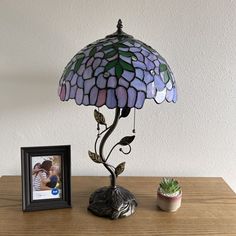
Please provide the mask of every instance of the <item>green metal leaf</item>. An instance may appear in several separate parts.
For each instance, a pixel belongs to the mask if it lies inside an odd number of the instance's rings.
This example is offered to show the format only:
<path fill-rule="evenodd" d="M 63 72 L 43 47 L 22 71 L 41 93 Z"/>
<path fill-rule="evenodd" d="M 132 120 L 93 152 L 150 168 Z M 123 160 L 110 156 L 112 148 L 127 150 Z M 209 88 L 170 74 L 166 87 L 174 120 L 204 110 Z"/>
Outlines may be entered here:
<path fill-rule="evenodd" d="M 107 65 L 106 63 L 105 70 L 106 71 L 107 71 L 116 66 L 116 65 L 118 61 L 116 60 L 112 60 L 114 61 L 110 61 Z"/>
<path fill-rule="evenodd" d="M 160 64 L 160 67 L 159 65 L 160 72 L 163 72 L 167 70 L 167 65 L 165 64 Z"/>
<path fill-rule="evenodd" d="M 134 72 L 134 67 L 130 64 L 122 60 L 120 60 L 120 64 L 124 70 L 125 70 L 129 71 Z"/>
<path fill-rule="evenodd" d="M 117 63 L 115 67 L 115 73 L 117 78 L 120 78 L 123 72 L 123 69 L 120 63 Z"/>
<path fill-rule="evenodd" d="M 102 113 L 98 112 L 95 108 L 94 113 L 94 117 L 97 122 L 98 123 L 103 125 L 107 125 L 106 124 L 105 118 Z"/>
<path fill-rule="evenodd" d="M 103 161 L 101 157 L 97 154 L 90 151 L 88 151 L 88 154 L 89 156 L 94 162 L 99 163 L 103 163 Z"/>
<path fill-rule="evenodd" d="M 96 47 L 92 47 L 94 48 L 90 51 L 89 56 L 89 57 L 93 57 L 95 54 L 97 50 Z"/>
<path fill-rule="evenodd" d="M 125 167 L 125 162 L 120 163 L 115 169 L 115 173 L 117 177 L 119 175 L 124 171 Z"/>

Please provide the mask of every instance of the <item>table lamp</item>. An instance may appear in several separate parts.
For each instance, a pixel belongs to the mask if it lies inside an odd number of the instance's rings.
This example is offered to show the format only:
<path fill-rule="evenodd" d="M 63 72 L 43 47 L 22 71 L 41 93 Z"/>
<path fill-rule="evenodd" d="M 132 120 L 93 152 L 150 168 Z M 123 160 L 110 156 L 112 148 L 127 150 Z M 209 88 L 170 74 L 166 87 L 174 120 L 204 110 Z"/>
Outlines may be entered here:
<path fill-rule="evenodd" d="M 117 31 L 107 36 L 88 45 L 76 54 L 66 66 L 60 80 L 58 92 L 61 101 L 67 101 L 74 98 L 76 105 L 95 106 L 94 115 L 97 125 L 98 132 L 93 151 L 88 152 L 89 157 L 95 162 L 104 166 L 109 172 L 111 181 L 110 186 L 101 187 L 90 195 L 88 210 L 98 216 L 107 217 L 111 219 L 116 219 L 134 214 L 137 203 L 134 195 L 126 189 L 116 184 L 117 177 L 124 171 L 125 166 L 125 162 L 121 163 L 116 167 L 107 162 L 112 152 L 118 145 L 120 151 L 125 154 L 129 154 L 131 149 L 130 143 L 134 140 L 135 135 L 127 136 L 123 138 L 115 144 L 107 154 L 104 153 L 104 146 L 108 138 L 116 127 L 119 120 L 128 116 L 131 110 L 140 109 L 142 108 L 146 99 L 153 99 L 158 105 L 164 101 L 176 103 L 176 87 L 173 74 L 165 59 L 156 51 L 151 47 L 130 35 L 126 34 L 122 29 L 122 21 L 118 20 Z M 114 120 L 111 125 L 107 125 L 104 115 L 98 109 L 104 105 L 109 109 L 115 109 Z M 123 151 L 124 146 L 128 147 L 128 151 Z M 136 133 L 134 128 L 133 133 Z"/>

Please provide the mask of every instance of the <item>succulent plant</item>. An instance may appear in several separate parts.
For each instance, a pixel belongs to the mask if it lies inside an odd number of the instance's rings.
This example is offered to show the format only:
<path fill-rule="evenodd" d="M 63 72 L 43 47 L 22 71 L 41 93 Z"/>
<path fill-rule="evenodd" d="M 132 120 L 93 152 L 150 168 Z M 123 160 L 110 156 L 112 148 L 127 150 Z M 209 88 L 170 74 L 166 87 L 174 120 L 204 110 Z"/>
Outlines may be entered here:
<path fill-rule="evenodd" d="M 180 191 L 181 188 L 177 180 L 176 180 L 172 178 L 164 178 L 166 177 L 162 178 L 160 185 L 160 191 L 163 193 L 169 194 L 173 194 Z"/>

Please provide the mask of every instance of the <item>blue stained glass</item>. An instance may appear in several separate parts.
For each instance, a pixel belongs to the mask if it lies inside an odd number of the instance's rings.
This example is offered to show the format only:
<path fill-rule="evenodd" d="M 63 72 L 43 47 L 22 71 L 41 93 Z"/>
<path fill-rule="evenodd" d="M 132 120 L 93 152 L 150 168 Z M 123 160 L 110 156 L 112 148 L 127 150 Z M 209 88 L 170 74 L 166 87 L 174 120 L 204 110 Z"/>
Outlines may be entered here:
<path fill-rule="evenodd" d="M 155 67 L 154 63 L 147 58 L 145 58 L 145 62 L 147 69 L 148 71 L 149 69 L 149 71 L 154 69 Z"/>
<path fill-rule="evenodd" d="M 98 58 L 94 60 L 93 64 L 92 68 L 93 66 L 93 70 L 94 70 L 100 65 L 101 61 L 101 60 L 102 59 Z"/>
<path fill-rule="evenodd" d="M 136 103 L 135 107 L 139 109 L 142 108 L 143 105 L 145 100 L 145 93 L 143 92 L 138 92 L 137 97 Z"/>
<path fill-rule="evenodd" d="M 104 53 L 103 52 L 100 52 L 96 53 L 94 57 L 97 58 L 103 58 L 104 57 Z"/>
<path fill-rule="evenodd" d="M 173 89 L 172 88 L 172 84 L 173 85 L 171 80 L 170 79 L 166 85 L 166 88 L 169 90 Z"/>
<path fill-rule="evenodd" d="M 93 105 L 95 104 L 97 99 L 98 93 L 98 89 L 95 85 L 91 90 L 90 95 L 90 104 Z"/>
<path fill-rule="evenodd" d="M 84 95 L 83 100 L 83 104 L 85 105 L 89 105 L 89 96 L 88 95 Z"/>
<path fill-rule="evenodd" d="M 72 70 L 65 79 L 65 81 L 70 81 L 72 78 L 74 73 L 73 72 Z"/>
<path fill-rule="evenodd" d="M 94 60 L 94 58 L 92 56 L 88 61 L 86 65 L 86 67 L 87 67 L 91 66 Z"/>
<path fill-rule="evenodd" d="M 151 72 L 145 71 L 144 74 L 144 80 L 146 84 L 147 84 L 153 81 L 154 79 L 154 77 L 149 73 Z"/>
<path fill-rule="evenodd" d="M 101 66 L 105 66 L 106 65 L 108 61 L 104 59 L 103 59 L 101 63 Z"/>
<path fill-rule="evenodd" d="M 122 60 L 127 62 L 127 63 L 131 64 L 131 57 L 120 56 L 120 60 L 121 58 Z"/>
<path fill-rule="evenodd" d="M 144 71 L 141 69 L 136 69 L 135 72 L 136 77 L 140 79 L 141 80 L 143 80 L 144 76 Z"/>
<path fill-rule="evenodd" d="M 106 105 L 110 108 L 115 108 L 117 106 L 117 102 L 114 89 L 108 89 L 107 92 L 107 96 Z"/>
<path fill-rule="evenodd" d="M 89 94 L 89 93 L 91 89 L 95 84 L 95 78 L 91 78 L 93 79 L 85 80 L 84 83 L 84 94 Z"/>
<path fill-rule="evenodd" d="M 154 60 L 157 60 L 157 56 L 153 54 L 150 54 L 148 57 L 148 59 L 154 62 Z"/>
<path fill-rule="evenodd" d="M 86 68 L 83 74 L 83 77 L 85 80 L 88 79 L 92 77 L 92 73 L 93 71 L 91 66 L 87 68 Z"/>
<path fill-rule="evenodd" d="M 140 79 L 136 79 L 131 82 L 131 86 L 133 87 L 138 91 L 142 91 L 146 92 L 146 87 L 145 83 L 139 80 Z"/>
<path fill-rule="evenodd" d="M 102 89 L 106 87 L 107 78 L 106 80 L 103 75 L 104 74 L 100 74 L 97 79 L 96 83 L 98 88 Z"/>
<path fill-rule="evenodd" d="M 171 90 L 167 90 L 166 95 L 166 100 L 169 102 L 171 102 L 173 99 L 174 94 L 174 90 L 173 89 Z"/>
<path fill-rule="evenodd" d="M 141 53 L 146 57 L 150 56 L 149 55 L 149 54 L 146 50 L 142 50 Z"/>
<path fill-rule="evenodd" d="M 125 79 L 130 82 L 131 81 L 134 79 L 134 73 L 133 72 L 125 71 L 124 71 L 122 75 L 124 78 Z"/>
<path fill-rule="evenodd" d="M 141 48 L 131 47 L 129 50 L 129 51 L 134 52 L 141 52 Z"/>
<path fill-rule="evenodd" d="M 77 86 L 81 88 L 83 88 L 84 84 L 84 81 L 82 77 L 80 75 L 77 80 Z"/>
<path fill-rule="evenodd" d="M 177 92 L 175 86 L 173 89 L 173 94 L 174 92 L 173 97 L 173 102 L 175 103 L 177 100 Z"/>
<path fill-rule="evenodd" d="M 78 71 L 78 75 L 82 75 L 83 74 L 85 69 L 85 65 L 83 65 L 85 64 L 81 65 Z"/>
<path fill-rule="evenodd" d="M 128 51 L 130 49 L 128 48 L 119 48 L 119 50 L 124 51 Z"/>
<path fill-rule="evenodd" d="M 139 61 L 133 61 L 133 63 L 134 67 L 144 69 L 142 70 L 146 70 L 147 69 L 145 64 Z"/>
<path fill-rule="evenodd" d="M 144 62 L 144 56 L 140 53 L 135 53 L 136 58 L 137 56 L 138 61 Z"/>
<path fill-rule="evenodd" d="M 104 67 L 98 67 L 95 71 L 94 75 L 97 76 L 101 73 L 105 72 L 104 71 Z"/>
<path fill-rule="evenodd" d="M 125 79 L 121 78 L 120 78 L 118 82 L 119 84 L 120 85 L 125 87 L 126 88 L 130 87 L 129 86 L 129 81 L 128 83 Z"/>
<path fill-rule="evenodd" d="M 83 100 L 83 89 L 78 88 L 76 92 L 76 99 L 75 100 L 78 105 L 81 105 Z"/>
<path fill-rule="evenodd" d="M 154 82 L 150 83 L 147 85 L 147 98 L 151 98 L 155 97 L 156 93 L 156 89 L 157 90 Z"/>
<path fill-rule="evenodd" d="M 75 98 L 76 93 L 77 89 L 77 86 L 75 85 L 71 87 L 70 92 L 70 97 L 68 98 L 72 99 Z"/>
<path fill-rule="evenodd" d="M 70 82 L 71 86 L 74 86 L 76 84 L 78 77 L 79 76 L 75 73 L 72 78 Z"/>
<path fill-rule="evenodd" d="M 157 91 L 155 98 L 155 100 L 158 104 L 162 103 L 165 99 L 166 95 L 166 88 L 161 91 Z"/>
<path fill-rule="evenodd" d="M 165 84 L 164 83 L 159 75 L 155 75 L 154 78 L 154 82 L 156 86 L 159 91 L 163 90 L 165 88 Z"/>
<path fill-rule="evenodd" d="M 127 100 L 127 92 L 125 88 L 121 87 L 117 87 L 116 91 L 116 95 L 118 100 L 118 106 L 121 107 L 121 108 L 126 106 Z"/>
<path fill-rule="evenodd" d="M 111 88 L 115 88 L 117 85 L 117 81 L 116 77 L 112 76 L 110 78 L 109 76 L 107 87 Z"/>
<path fill-rule="evenodd" d="M 97 41 L 85 47 L 75 55 L 67 65 L 59 82 L 59 88 L 58 93 L 62 102 L 70 99 L 74 99 L 78 105 L 82 104 L 87 105 L 94 105 L 98 107 L 105 105 L 109 108 L 122 107 L 126 106 L 131 107 L 142 108 L 145 99 L 154 99 L 157 103 L 161 103 L 166 100 L 168 102 L 176 102 L 177 97 L 174 76 L 169 66 L 164 58 L 160 54 L 150 47 L 138 40 L 126 35 L 120 37 L 114 36 L 105 38 Z"/>
<path fill-rule="evenodd" d="M 70 85 L 69 81 L 66 81 L 65 84 L 66 91 L 65 95 L 65 99 L 66 101 L 69 100 L 70 94 Z"/>
<path fill-rule="evenodd" d="M 128 107 L 132 108 L 130 107 L 135 107 L 136 97 L 137 99 L 137 93 L 135 89 L 131 87 L 128 89 Z"/>

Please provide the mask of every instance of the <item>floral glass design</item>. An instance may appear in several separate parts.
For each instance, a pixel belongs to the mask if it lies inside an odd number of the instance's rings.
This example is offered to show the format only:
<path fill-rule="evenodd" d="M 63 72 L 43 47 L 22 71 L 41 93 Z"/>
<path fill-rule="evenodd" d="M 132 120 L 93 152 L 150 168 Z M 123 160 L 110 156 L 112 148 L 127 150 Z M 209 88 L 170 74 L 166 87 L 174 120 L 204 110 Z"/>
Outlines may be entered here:
<path fill-rule="evenodd" d="M 67 101 L 73 98 L 78 105 L 92 105 L 99 107 L 105 105 L 111 109 L 118 107 L 122 108 L 126 107 L 139 109 L 143 107 L 145 99 L 152 99 L 159 104 L 166 100 L 168 102 L 176 102 L 177 97 L 176 92 L 176 88 L 174 76 L 169 66 L 164 58 L 152 48 L 144 43 L 135 39 L 131 36 L 125 34 L 120 36 L 112 35 L 88 45 L 76 54 L 67 65 L 60 80 L 58 93 L 62 101 Z"/>

